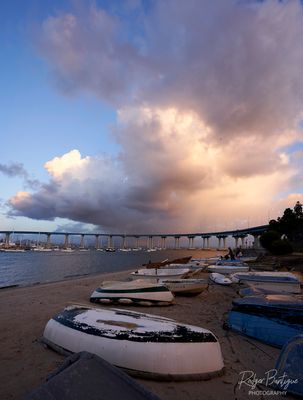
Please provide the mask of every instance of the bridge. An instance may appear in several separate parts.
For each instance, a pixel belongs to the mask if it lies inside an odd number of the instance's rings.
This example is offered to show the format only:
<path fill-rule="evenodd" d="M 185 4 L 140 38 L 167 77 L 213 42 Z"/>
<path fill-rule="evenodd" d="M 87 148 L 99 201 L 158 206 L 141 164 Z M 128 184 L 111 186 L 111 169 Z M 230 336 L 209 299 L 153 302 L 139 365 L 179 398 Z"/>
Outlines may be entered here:
<path fill-rule="evenodd" d="M 113 242 L 114 238 L 120 238 L 122 250 L 126 248 L 126 242 L 128 238 L 135 239 L 136 244 L 136 248 L 139 248 L 139 240 L 145 237 L 148 241 L 147 247 L 150 249 L 154 248 L 154 239 L 156 238 L 161 239 L 161 248 L 166 248 L 166 242 L 168 238 L 173 238 L 174 242 L 174 249 L 180 249 L 180 238 L 188 238 L 188 248 L 194 249 L 194 242 L 196 238 L 202 238 L 202 249 L 210 248 L 209 240 L 212 236 L 218 239 L 218 249 L 222 249 L 226 248 L 226 239 L 231 236 L 235 241 L 235 247 L 239 247 L 239 243 L 243 248 L 245 244 L 245 239 L 249 235 L 254 237 L 253 248 L 260 248 L 259 239 L 260 235 L 268 229 L 269 225 L 262 225 L 243 229 L 235 230 L 199 233 L 169 233 L 165 234 L 161 233 L 156 234 L 154 233 L 139 234 L 103 233 L 65 232 L 60 232 L 56 231 L 52 232 L 44 231 L 12 231 L 6 230 L 0 231 L 0 234 L 5 235 L 4 244 L 5 247 L 10 247 L 11 239 L 11 235 L 18 235 L 39 236 L 43 235 L 46 239 L 46 248 L 52 248 L 52 243 L 51 238 L 54 236 L 64 236 L 64 248 L 70 247 L 70 236 L 80 236 L 80 248 L 84 248 L 84 241 L 85 237 L 95 237 L 95 248 L 100 249 L 100 239 L 107 238 L 107 248 L 114 248 Z"/>

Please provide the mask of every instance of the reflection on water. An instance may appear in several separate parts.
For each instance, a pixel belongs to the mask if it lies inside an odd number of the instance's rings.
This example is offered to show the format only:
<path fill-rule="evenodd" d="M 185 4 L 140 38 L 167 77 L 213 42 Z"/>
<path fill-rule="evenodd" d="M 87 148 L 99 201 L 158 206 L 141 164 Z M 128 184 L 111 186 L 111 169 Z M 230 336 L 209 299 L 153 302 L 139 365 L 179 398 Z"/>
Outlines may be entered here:
<path fill-rule="evenodd" d="M 143 263 L 159 261 L 166 259 L 172 259 L 191 255 L 194 257 L 208 257 L 216 253 L 215 251 L 199 250 L 162 250 L 151 252 L 142 251 L 128 252 L 122 252 L 118 251 L 110 253 L 91 250 L 87 252 L 76 251 L 71 253 L 57 252 L 48 252 L 42 253 L 30 251 L 23 253 L 0 253 L 0 287 L 4 287 L 14 285 L 23 285 L 62 280 L 80 276 L 84 276 L 98 273 L 113 272 L 119 272 L 140 267 Z"/>

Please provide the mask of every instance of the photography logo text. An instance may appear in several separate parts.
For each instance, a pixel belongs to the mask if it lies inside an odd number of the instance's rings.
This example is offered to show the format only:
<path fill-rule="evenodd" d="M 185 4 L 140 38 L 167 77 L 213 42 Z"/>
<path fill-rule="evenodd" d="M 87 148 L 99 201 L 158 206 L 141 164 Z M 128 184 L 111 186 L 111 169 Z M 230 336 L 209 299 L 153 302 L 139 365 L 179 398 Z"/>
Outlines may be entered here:
<path fill-rule="evenodd" d="M 249 388 L 248 394 L 251 395 L 286 395 L 288 388 L 293 384 L 298 383 L 298 379 L 293 379 L 289 378 L 285 372 L 281 376 L 276 369 L 272 369 L 265 372 L 263 376 L 258 377 L 256 373 L 250 370 L 242 371 L 239 374 L 240 376 L 238 381 L 239 389 L 245 386 Z M 259 389 L 259 385 L 268 387 L 264 390 Z"/>

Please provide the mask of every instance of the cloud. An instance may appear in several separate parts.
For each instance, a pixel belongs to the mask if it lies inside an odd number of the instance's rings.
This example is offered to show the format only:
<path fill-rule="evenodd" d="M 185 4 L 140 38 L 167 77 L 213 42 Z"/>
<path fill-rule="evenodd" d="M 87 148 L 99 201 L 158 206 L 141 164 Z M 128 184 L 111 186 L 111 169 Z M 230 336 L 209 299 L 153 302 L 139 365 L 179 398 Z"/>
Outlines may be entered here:
<path fill-rule="evenodd" d="M 39 188 L 40 184 L 38 180 L 31 178 L 29 174 L 24 167 L 23 164 L 16 162 L 12 162 L 14 163 L 6 164 L 0 164 L 0 173 L 1 173 L 10 178 L 18 177 L 23 179 L 25 187 L 33 189 L 35 189 Z"/>
<path fill-rule="evenodd" d="M 275 168 L 270 168 L 267 173 L 259 170 L 255 173 L 235 173 L 227 170 L 221 148 L 208 141 L 211 131 L 199 118 L 195 113 L 180 113 L 174 109 L 163 110 L 159 109 L 121 109 L 115 135 L 123 150 L 116 158 L 103 156 L 82 158 L 79 151 L 75 150 L 49 161 L 45 165 L 50 175 L 50 183 L 35 193 L 20 193 L 11 199 L 12 213 L 16 215 L 25 215 L 38 219 L 53 219 L 60 217 L 97 225 L 110 232 L 124 231 L 141 233 L 151 230 L 161 232 L 172 230 L 179 232 L 186 230 L 212 229 L 214 219 L 222 230 L 232 223 L 233 214 L 246 221 L 249 218 L 257 223 L 260 210 L 266 202 L 269 204 L 273 195 L 287 182 L 292 172 L 286 165 L 284 170 L 277 172 Z M 273 156 L 268 158 L 270 164 L 282 165 L 280 159 Z M 235 165 L 240 165 L 236 156 Z"/>
<path fill-rule="evenodd" d="M 50 65 L 58 87 L 64 94 L 77 95 L 88 92 L 109 103 L 117 109 L 117 123 L 111 134 L 120 145 L 121 151 L 117 156 L 82 157 L 79 150 L 73 150 L 46 163 L 45 167 L 50 176 L 50 181 L 32 193 L 18 194 L 10 200 L 11 214 L 40 219 L 68 218 L 74 221 L 95 224 L 107 230 L 142 231 L 146 230 L 177 231 L 207 229 L 229 228 L 234 220 L 264 223 L 272 203 L 288 196 L 287 192 L 299 193 L 296 177 L 300 176 L 299 163 L 284 149 L 302 138 L 299 123 L 302 117 L 303 85 L 301 66 L 303 62 L 303 8 L 299 1 L 280 1 L 247 2 L 212 0 L 201 2 L 197 0 L 181 1 L 154 1 L 148 10 L 138 1 L 118 13 L 115 8 L 103 9 L 93 6 L 79 12 L 67 13 L 46 19 L 42 25 L 39 46 L 40 53 Z"/>

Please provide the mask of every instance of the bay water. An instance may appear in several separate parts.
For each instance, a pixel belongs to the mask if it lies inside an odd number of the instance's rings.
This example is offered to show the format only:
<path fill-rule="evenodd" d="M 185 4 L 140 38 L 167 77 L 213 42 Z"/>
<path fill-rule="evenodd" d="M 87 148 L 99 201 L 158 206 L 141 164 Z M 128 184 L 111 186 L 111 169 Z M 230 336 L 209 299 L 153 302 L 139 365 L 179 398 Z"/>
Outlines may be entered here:
<path fill-rule="evenodd" d="M 149 252 L 144 250 L 125 252 L 120 251 L 112 252 L 103 252 L 95 250 L 85 251 L 76 251 L 69 253 L 59 251 L 45 252 L 26 251 L 18 253 L 0 252 L 0 288 L 12 286 L 21 286 L 58 281 L 102 273 L 120 272 L 140 268 L 144 263 L 160 261 L 167 259 L 172 260 L 176 258 L 191 256 L 195 258 L 199 258 L 210 257 L 218 253 L 214 250 L 207 250 L 168 249 Z"/>

